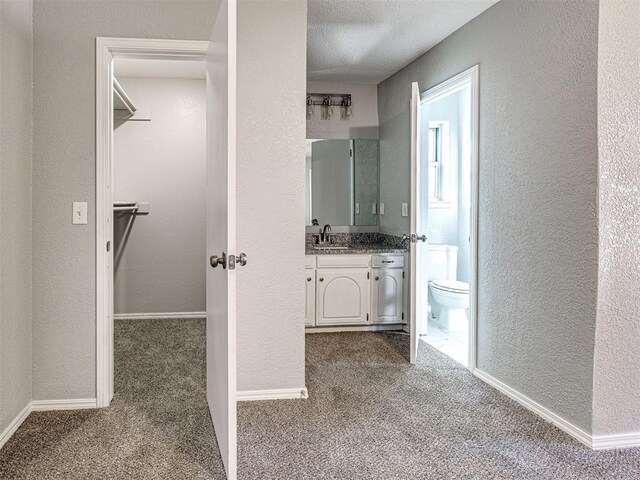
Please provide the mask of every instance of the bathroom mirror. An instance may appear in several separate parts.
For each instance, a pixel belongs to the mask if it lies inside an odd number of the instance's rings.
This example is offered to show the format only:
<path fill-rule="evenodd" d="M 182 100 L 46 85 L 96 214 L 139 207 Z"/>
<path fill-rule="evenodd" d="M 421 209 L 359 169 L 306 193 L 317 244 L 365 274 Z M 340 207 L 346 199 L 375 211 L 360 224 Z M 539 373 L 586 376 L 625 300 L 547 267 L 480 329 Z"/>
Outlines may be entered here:
<path fill-rule="evenodd" d="M 379 184 L 379 141 L 375 139 L 347 139 L 343 140 L 309 139 L 307 143 L 306 156 L 306 225 L 359 226 L 378 226 Z"/>

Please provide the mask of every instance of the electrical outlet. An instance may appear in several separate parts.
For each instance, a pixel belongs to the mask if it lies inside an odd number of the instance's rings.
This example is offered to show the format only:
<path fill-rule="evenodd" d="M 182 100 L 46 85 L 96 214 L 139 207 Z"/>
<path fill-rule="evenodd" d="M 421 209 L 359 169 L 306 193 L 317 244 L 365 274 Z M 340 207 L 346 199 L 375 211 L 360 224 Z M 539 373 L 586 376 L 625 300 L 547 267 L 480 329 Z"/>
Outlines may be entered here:
<path fill-rule="evenodd" d="M 402 215 L 403 217 L 407 217 L 408 215 L 408 203 L 402 203 Z"/>
<path fill-rule="evenodd" d="M 377 212 L 377 207 L 376 203 L 373 203 L 372 206 L 372 214 L 374 214 L 374 216 Z"/>
<path fill-rule="evenodd" d="M 358 214 L 360 213 L 360 207 L 359 203 L 356 203 L 355 206 L 355 213 Z"/>
<path fill-rule="evenodd" d="M 72 220 L 72 224 L 82 224 L 86 225 L 88 223 L 87 208 L 87 202 L 73 202 Z"/>

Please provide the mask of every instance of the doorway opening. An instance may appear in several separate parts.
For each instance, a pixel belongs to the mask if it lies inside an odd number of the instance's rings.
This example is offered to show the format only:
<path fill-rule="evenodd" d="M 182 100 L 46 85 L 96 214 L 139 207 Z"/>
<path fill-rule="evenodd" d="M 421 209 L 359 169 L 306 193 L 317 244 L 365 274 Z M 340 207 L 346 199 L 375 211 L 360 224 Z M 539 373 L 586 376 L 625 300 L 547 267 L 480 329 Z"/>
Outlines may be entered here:
<path fill-rule="evenodd" d="M 178 431 L 190 441 L 198 434 L 212 451 L 208 458 L 218 458 L 210 468 L 235 479 L 236 444 L 235 281 L 226 268 L 210 269 L 208 255 L 215 249 L 227 250 L 235 236 L 235 217 L 220 212 L 232 212 L 235 154 L 227 143 L 232 134 L 235 90 L 229 87 L 229 79 L 235 72 L 235 58 L 226 50 L 217 56 L 209 55 L 209 41 L 190 41 L 114 38 L 96 38 L 96 394 L 98 407 L 109 407 L 114 397 L 114 323 L 129 319 L 127 328 L 118 328 L 118 366 L 134 372 L 134 381 L 117 383 L 130 401 L 140 401 L 141 392 L 153 393 L 143 399 L 151 415 L 169 409 L 188 408 L 175 395 L 165 402 L 159 396 L 163 389 L 177 392 L 193 388 L 195 395 L 186 394 L 200 415 L 206 416 L 195 423 L 212 426 L 203 430 L 181 428 L 178 422 L 160 422 L 164 427 Z M 149 373 L 155 373 L 152 385 L 145 385 Z M 147 357 L 139 359 L 136 350 L 144 349 Z M 151 327 L 150 336 L 140 331 Z M 112 406 L 116 412 L 122 401 Z"/>
<path fill-rule="evenodd" d="M 416 327 L 419 338 L 466 367 L 474 370 L 476 361 L 477 281 L 478 168 L 477 163 L 478 113 L 478 67 L 476 66 L 422 93 L 416 113 L 417 189 L 416 204 L 418 231 L 424 234 L 420 247 L 414 249 L 416 257 L 416 284 L 415 295 Z"/>

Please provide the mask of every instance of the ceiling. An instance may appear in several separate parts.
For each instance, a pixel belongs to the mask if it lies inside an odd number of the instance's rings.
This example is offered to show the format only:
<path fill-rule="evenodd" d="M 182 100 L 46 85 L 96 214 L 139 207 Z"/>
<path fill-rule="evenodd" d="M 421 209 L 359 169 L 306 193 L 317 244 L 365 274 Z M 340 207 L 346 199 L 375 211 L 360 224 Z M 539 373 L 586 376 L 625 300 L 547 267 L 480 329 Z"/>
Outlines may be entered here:
<path fill-rule="evenodd" d="M 127 77 L 158 78 L 202 79 L 205 79 L 206 66 L 204 60 L 200 59 L 168 58 L 126 58 L 116 58 L 114 61 L 114 73 L 116 78 Z"/>
<path fill-rule="evenodd" d="M 308 80 L 340 81 L 350 83 L 377 84 L 408 64 L 499 0 L 308 0 L 308 39 L 307 76 Z"/>

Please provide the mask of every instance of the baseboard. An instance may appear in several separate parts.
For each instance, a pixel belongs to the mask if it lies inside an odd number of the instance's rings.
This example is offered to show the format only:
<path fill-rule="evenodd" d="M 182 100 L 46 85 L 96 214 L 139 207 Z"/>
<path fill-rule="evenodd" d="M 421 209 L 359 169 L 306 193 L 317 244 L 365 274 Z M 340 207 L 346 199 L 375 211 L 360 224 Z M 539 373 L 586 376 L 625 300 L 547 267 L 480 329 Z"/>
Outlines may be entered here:
<path fill-rule="evenodd" d="M 71 399 L 49 400 L 35 400 L 31 402 L 31 411 L 37 411 L 62 410 L 88 409 L 97 408 L 97 400 L 93 397 L 88 399 Z"/>
<path fill-rule="evenodd" d="M 236 395 L 237 401 L 249 401 L 270 400 L 293 399 L 308 399 L 308 391 L 306 387 L 302 388 L 279 389 L 271 390 L 238 391 Z"/>
<path fill-rule="evenodd" d="M 158 313 L 122 313 L 114 314 L 114 319 L 125 319 L 129 320 L 140 319 L 191 319 L 197 319 L 206 318 L 206 312 L 162 312 Z"/>
<path fill-rule="evenodd" d="M 0 435 L 0 448 L 2 448 L 20 426 L 26 419 L 32 411 L 68 410 L 97 408 L 97 402 L 95 398 L 92 399 L 72 399 L 50 400 L 34 400 L 30 402 L 24 408 L 10 424 Z"/>
<path fill-rule="evenodd" d="M 473 373 L 477 377 L 539 416 L 557 427 L 588 447 L 592 448 L 592 440 L 591 435 L 523 394 L 479 369 L 475 369 Z"/>
<path fill-rule="evenodd" d="M 640 447 L 640 432 L 634 433 L 619 434 L 605 435 L 597 435 L 592 437 L 592 448 L 595 450 L 608 450 L 612 449 L 635 448 Z"/>
<path fill-rule="evenodd" d="M 27 418 L 31 411 L 31 405 L 29 402 L 24 408 L 15 418 L 5 429 L 0 435 L 0 450 L 4 445 L 11 437 L 20 426 Z"/>
<path fill-rule="evenodd" d="M 374 325 L 352 326 L 342 326 L 322 327 L 324 326 L 308 327 L 305 328 L 305 333 L 328 333 L 351 332 L 380 331 L 402 331 L 404 324 L 392 324 L 390 325 Z"/>

